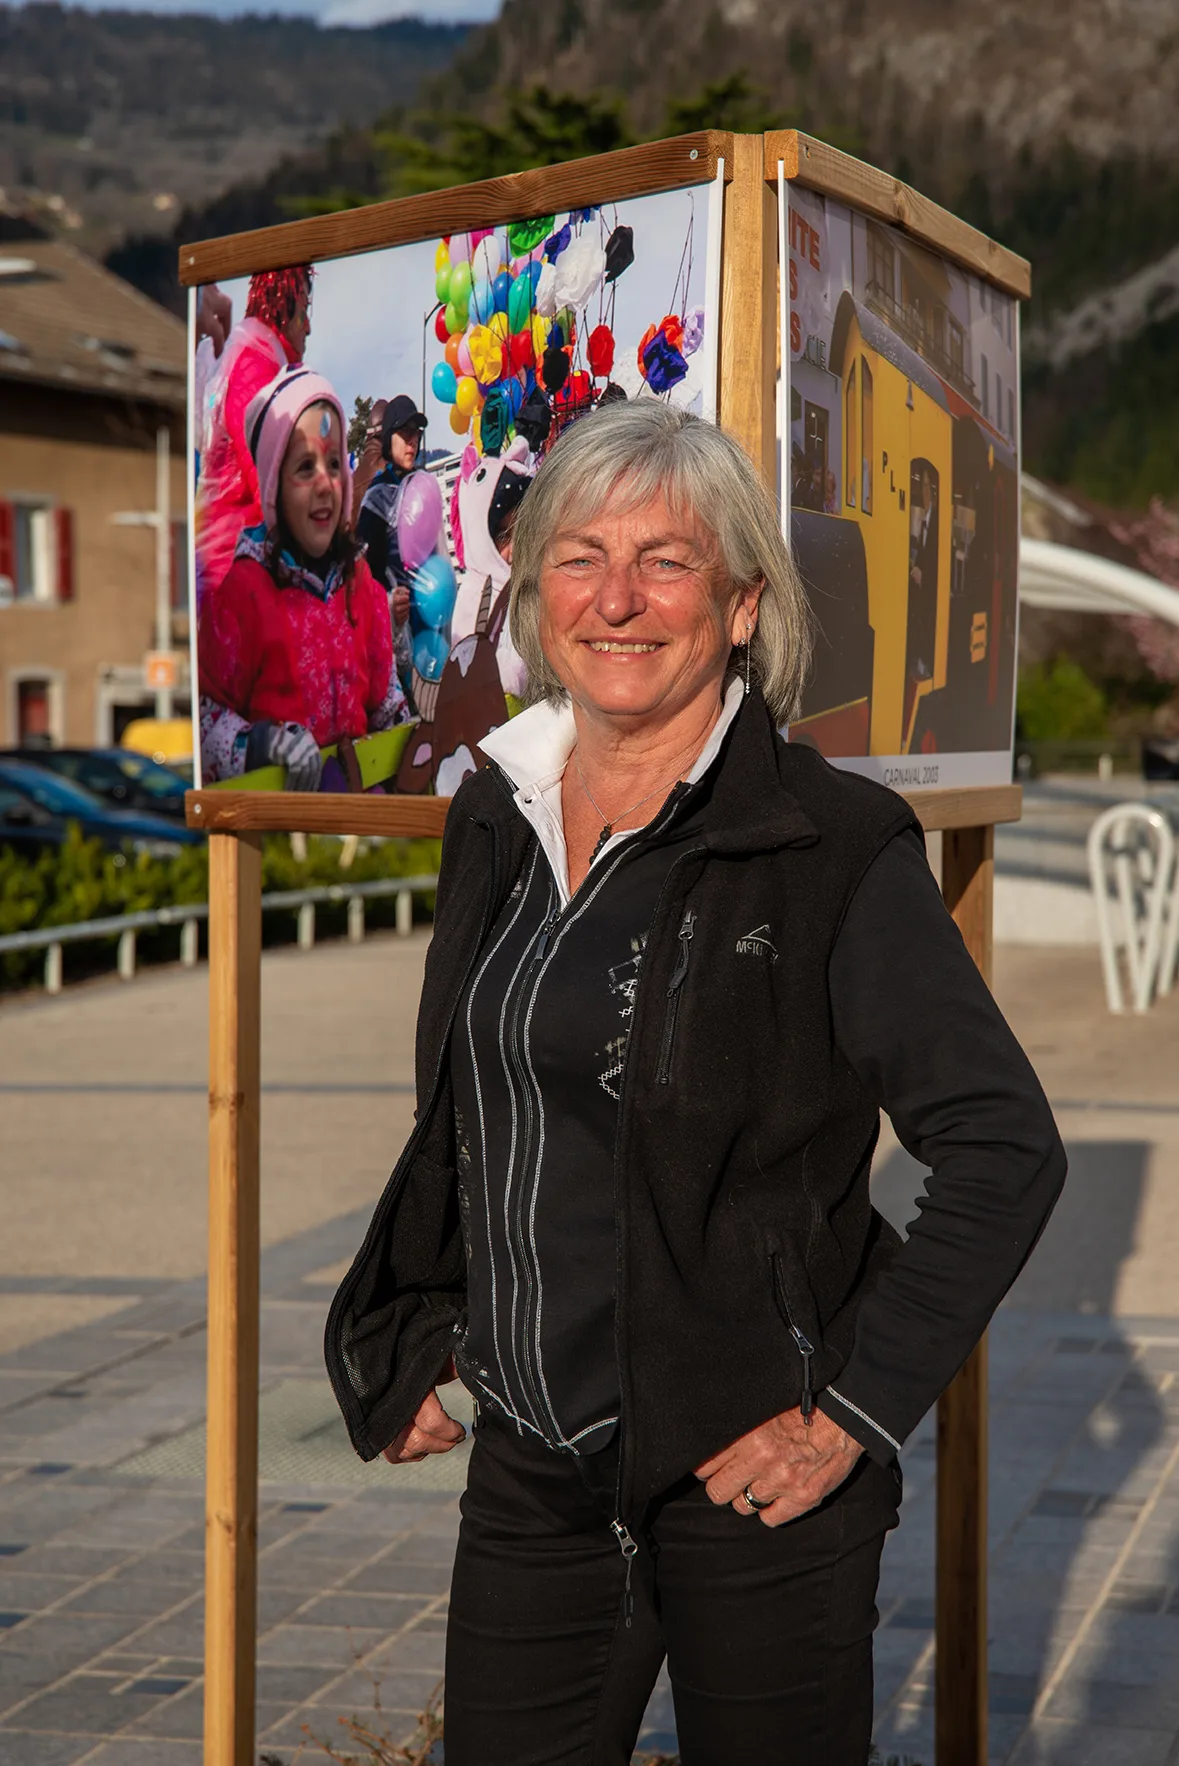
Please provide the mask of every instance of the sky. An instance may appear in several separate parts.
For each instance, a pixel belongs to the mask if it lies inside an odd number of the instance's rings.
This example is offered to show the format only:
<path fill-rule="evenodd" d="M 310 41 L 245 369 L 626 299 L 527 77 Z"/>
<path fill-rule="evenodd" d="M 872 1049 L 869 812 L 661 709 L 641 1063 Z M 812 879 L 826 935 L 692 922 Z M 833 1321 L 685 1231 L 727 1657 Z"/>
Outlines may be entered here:
<path fill-rule="evenodd" d="M 140 11 L 173 16 L 196 13 L 223 18 L 255 13 L 313 18 L 325 25 L 365 26 L 405 17 L 419 17 L 430 23 L 484 22 L 498 16 L 503 0 L 109 0 L 74 0 L 92 10 Z"/>

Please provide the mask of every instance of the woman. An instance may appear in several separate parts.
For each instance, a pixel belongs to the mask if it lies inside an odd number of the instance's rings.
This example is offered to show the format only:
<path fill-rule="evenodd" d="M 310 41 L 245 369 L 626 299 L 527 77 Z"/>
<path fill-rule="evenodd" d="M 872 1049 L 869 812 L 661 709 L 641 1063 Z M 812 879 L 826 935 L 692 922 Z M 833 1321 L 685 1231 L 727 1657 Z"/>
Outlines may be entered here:
<path fill-rule="evenodd" d="M 569 429 L 543 465 L 520 511 L 514 533 L 512 631 L 529 671 L 533 706 L 483 743 L 491 764 L 464 784 L 450 811 L 419 1021 L 417 1125 L 327 1323 L 328 1364 L 358 1452 L 399 1463 L 450 1450 L 463 1435 L 434 1394 L 453 1354 L 479 1405 L 448 1618 L 447 1766 L 617 1766 L 628 1759 L 660 1661 L 667 1654 L 684 1766 L 864 1766 L 872 1716 L 871 1638 L 880 1552 L 901 1496 L 896 1451 L 963 1362 L 1031 1249 L 1064 1179 L 1064 1157 L 1044 1096 L 945 912 L 904 800 L 776 734 L 796 703 L 807 657 L 805 604 L 770 500 L 741 451 L 716 428 L 661 405 L 639 402 L 598 412 Z M 933 1168 L 927 1197 L 904 1245 L 869 1205 L 869 1169 L 883 1106 L 908 1149 Z"/>

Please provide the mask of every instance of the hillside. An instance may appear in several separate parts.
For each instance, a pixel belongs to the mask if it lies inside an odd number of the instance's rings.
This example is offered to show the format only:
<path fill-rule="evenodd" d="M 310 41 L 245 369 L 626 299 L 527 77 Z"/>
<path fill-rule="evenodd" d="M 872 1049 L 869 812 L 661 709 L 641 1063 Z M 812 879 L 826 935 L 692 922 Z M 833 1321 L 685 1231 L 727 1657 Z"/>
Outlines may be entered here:
<path fill-rule="evenodd" d="M 0 185 L 10 198 L 32 203 L 64 226 L 72 242 L 100 255 L 129 233 L 169 233 L 186 206 L 202 205 L 232 185 L 264 176 L 278 160 L 328 138 L 344 125 L 365 125 L 391 105 L 412 99 L 424 79 L 449 63 L 466 32 L 462 26 L 428 26 L 411 19 L 368 29 L 323 29 L 308 20 L 269 17 L 231 19 L 78 9 L 37 3 L 20 7 L 0 6 Z"/>

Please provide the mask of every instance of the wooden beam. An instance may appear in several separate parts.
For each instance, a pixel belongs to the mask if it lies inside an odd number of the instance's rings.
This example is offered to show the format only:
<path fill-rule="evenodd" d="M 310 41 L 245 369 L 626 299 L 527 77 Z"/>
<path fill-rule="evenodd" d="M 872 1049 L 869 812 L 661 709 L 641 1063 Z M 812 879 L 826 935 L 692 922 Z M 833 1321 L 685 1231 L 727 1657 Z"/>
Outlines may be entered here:
<path fill-rule="evenodd" d="M 1031 297 L 1031 265 L 1021 258 L 898 179 L 797 130 L 775 130 L 765 134 L 765 178 L 776 185 L 778 162 L 783 161 L 785 178 L 843 201 L 853 208 L 903 229 L 916 239 L 1019 299 Z"/>
<path fill-rule="evenodd" d="M 451 799 L 436 796 L 388 795 L 206 790 L 186 793 L 186 825 L 213 833 L 266 832 L 374 835 L 421 838 L 441 837 Z"/>
<path fill-rule="evenodd" d="M 1022 786 L 1012 785 L 952 788 L 902 792 L 926 831 L 960 829 L 992 824 L 1018 821 L 1022 813 Z"/>
<path fill-rule="evenodd" d="M 348 210 L 181 246 L 179 256 L 179 281 L 186 286 L 429 239 L 482 226 L 495 226 L 557 211 L 617 201 L 713 180 L 719 158 L 729 159 L 731 137 L 724 131 L 705 130 L 596 156 Z"/>
<path fill-rule="evenodd" d="M 722 262 L 720 376 L 718 409 L 721 426 L 744 446 L 771 488 L 777 491 L 777 462 L 775 426 L 777 223 L 776 195 L 764 182 L 762 137 L 755 135 L 730 136 L 731 174 L 725 193 Z"/>
<path fill-rule="evenodd" d="M 252 1766 L 255 1756 L 255 1681 L 260 1230 L 259 1221 L 261 843 L 260 836 L 215 834 L 209 842 L 209 980 L 210 984 L 208 1374 L 206 1496 L 206 1582 L 204 1766 Z"/>
<path fill-rule="evenodd" d="M 987 1343 L 985 1336 L 937 1405 L 937 1509 L 935 1750 L 938 1766 L 987 1766 L 987 1520 L 988 1498 L 988 1376 Z M 984 979 L 991 984 L 993 945 L 993 826 L 948 829 L 943 840 L 943 896 Z"/>

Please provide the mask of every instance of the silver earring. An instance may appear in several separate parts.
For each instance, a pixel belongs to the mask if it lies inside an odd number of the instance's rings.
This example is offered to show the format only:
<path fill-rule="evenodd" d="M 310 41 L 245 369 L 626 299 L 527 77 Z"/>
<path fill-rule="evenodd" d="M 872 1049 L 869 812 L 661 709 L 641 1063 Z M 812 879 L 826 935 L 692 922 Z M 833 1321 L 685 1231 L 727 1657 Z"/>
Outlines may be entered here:
<path fill-rule="evenodd" d="M 746 654 L 745 663 L 745 679 L 744 694 L 747 698 L 751 691 L 751 641 L 753 629 L 752 622 L 747 619 L 747 633 L 745 643 Z"/>

